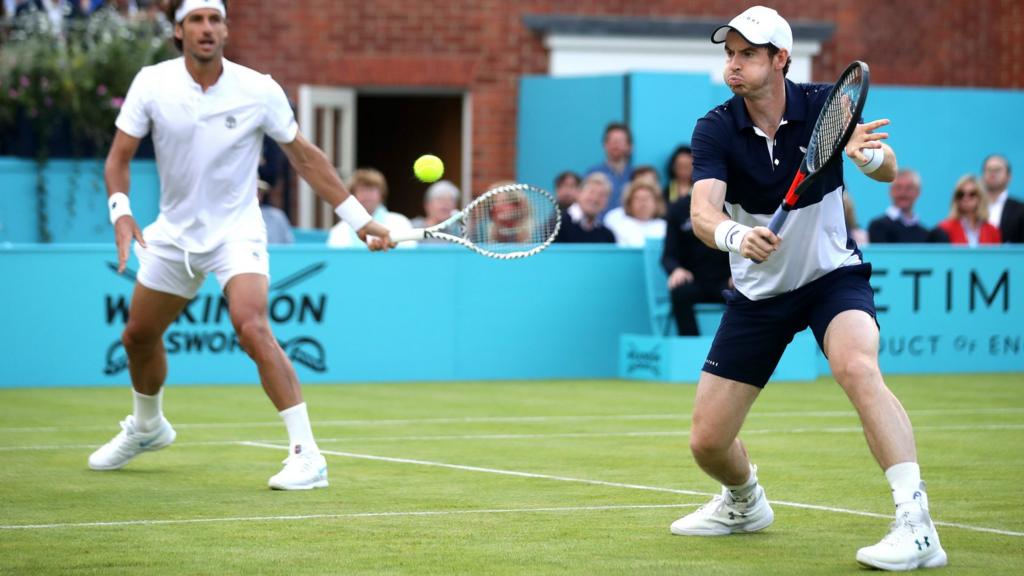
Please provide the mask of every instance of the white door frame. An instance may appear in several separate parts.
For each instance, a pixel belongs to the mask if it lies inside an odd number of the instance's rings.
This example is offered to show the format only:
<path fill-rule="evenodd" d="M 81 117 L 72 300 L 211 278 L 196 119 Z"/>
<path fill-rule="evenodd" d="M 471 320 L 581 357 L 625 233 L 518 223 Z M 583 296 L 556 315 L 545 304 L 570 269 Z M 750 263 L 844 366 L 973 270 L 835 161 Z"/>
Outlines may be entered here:
<path fill-rule="evenodd" d="M 299 125 L 308 139 L 323 151 L 343 180 L 348 178 L 354 170 L 356 106 L 355 91 L 351 88 L 305 85 L 299 85 Z M 316 218 L 316 204 L 318 198 L 308 183 L 300 177 L 298 189 L 298 226 L 302 228 L 330 228 L 334 223 L 333 210 L 328 207 L 320 211 L 320 219 Z M 340 128 L 339 149 L 335 149 L 335 115 L 340 116 Z M 320 122 L 319 139 L 315 138 L 317 132 L 314 128 L 317 109 L 324 109 Z"/>

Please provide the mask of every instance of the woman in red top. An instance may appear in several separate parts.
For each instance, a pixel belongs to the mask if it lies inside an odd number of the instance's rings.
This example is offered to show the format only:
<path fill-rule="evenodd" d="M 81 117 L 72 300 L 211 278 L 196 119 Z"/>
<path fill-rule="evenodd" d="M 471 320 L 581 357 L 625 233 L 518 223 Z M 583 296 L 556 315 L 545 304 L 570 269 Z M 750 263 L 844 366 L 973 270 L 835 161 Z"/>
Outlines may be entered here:
<path fill-rule="evenodd" d="M 983 193 L 977 179 L 972 175 L 965 175 L 959 179 L 955 188 L 949 217 L 938 225 L 948 234 L 951 244 L 966 244 L 972 246 L 976 246 L 980 244 L 1001 244 L 1001 235 L 999 229 L 987 222 L 988 212 L 988 202 L 987 195 Z"/>

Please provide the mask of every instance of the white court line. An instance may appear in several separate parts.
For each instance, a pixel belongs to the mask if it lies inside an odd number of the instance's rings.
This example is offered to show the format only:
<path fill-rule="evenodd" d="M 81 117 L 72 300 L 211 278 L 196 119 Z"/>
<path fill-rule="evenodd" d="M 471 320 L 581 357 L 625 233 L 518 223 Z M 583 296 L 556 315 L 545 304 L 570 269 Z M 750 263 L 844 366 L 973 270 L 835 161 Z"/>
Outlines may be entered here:
<path fill-rule="evenodd" d="M 517 416 L 491 416 L 397 419 L 315 420 L 314 425 L 318 427 L 333 426 L 371 426 L 440 424 L 505 423 L 521 423 L 575 421 L 636 421 L 657 420 L 690 421 L 690 413 L 668 414 L 593 415 Z M 1010 414 L 1024 414 L 1024 408 L 1007 408 L 924 409 L 907 411 L 911 417 L 920 416 Z M 837 417 L 857 417 L 856 411 L 851 410 L 831 411 L 805 411 L 751 412 L 747 419 L 786 417 L 828 418 Z M 179 429 L 221 429 L 278 427 L 282 425 L 280 421 L 270 422 L 205 423 L 186 423 L 174 425 Z M 0 432 L 51 432 L 97 430 L 110 430 L 110 425 L 85 426 L 0 427 Z"/>
<path fill-rule="evenodd" d="M 617 505 L 507 509 L 485 509 L 422 511 L 374 512 L 272 516 L 200 518 L 157 520 L 141 520 L 15 525 L 0 525 L 0 530 L 18 530 L 91 527 L 108 527 L 162 525 L 272 521 L 285 521 L 321 519 L 399 517 L 434 516 L 486 514 L 539 513 L 600 511 L 640 509 L 683 508 L 700 506 L 700 504 L 659 504 L 657 505 Z"/>
<path fill-rule="evenodd" d="M 689 431 L 683 430 L 664 431 L 605 432 L 498 434 L 422 435 L 396 436 L 357 436 L 334 438 L 318 438 L 317 443 L 373 442 L 378 441 L 390 442 L 401 441 L 502 440 L 519 440 L 573 438 L 658 437 L 689 437 Z M 740 436 L 777 434 L 830 433 L 861 433 L 862 429 L 859 425 L 848 427 L 810 427 L 786 429 L 759 429 L 743 430 Z M 982 430 L 1024 430 L 1024 424 L 981 424 L 972 425 L 915 426 L 914 431 L 959 431 Z M 56 444 L 52 445 L 0 446 L 0 452 L 11 452 L 74 449 L 96 449 L 99 444 Z M 235 445 L 246 442 L 242 440 L 223 440 L 219 441 L 196 441 L 176 442 L 174 446 L 214 446 Z"/>
<path fill-rule="evenodd" d="M 541 479 L 658 492 L 689 495 L 712 496 L 715 494 L 705 492 L 580 478 L 471 466 L 421 460 L 326 450 L 321 450 L 322 454 L 359 459 L 426 466 L 535 479 Z M 777 500 L 770 500 L 774 505 L 876 518 L 892 519 L 892 515 L 835 507 Z M 1024 532 L 1012 531 L 957 523 L 933 521 L 935 525 L 959 528 L 971 531 L 991 533 L 1010 536 L 1024 537 Z M 256 442 L 241 442 L 247 446 L 284 450 L 288 446 Z"/>

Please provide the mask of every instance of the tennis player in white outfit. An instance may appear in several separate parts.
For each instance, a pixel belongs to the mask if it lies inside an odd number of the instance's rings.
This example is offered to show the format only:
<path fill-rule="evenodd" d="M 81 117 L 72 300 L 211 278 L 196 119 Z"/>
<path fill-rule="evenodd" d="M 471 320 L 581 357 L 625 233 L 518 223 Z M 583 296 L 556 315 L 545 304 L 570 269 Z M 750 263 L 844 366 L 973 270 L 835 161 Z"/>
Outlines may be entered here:
<path fill-rule="evenodd" d="M 242 347 L 256 363 L 263 388 L 283 418 L 291 444 L 283 470 L 269 479 L 270 488 L 288 490 L 327 487 L 327 465 L 317 446 L 294 368 L 271 332 L 267 316 L 269 271 L 265 229 L 257 199 L 257 169 L 264 133 L 279 142 L 294 168 L 374 250 L 385 250 L 392 246 L 388 229 L 375 221 L 345 188 L 325 155 L 302 136 L 282 88 L 272 78 L 224 59 L 223 51 L 228 35 L 226 4 L 223 0 L 173 0 L 167 10 L 175 25 L 175 42 L 184 56 L 142 69 L 134 80 L 116 122 L 117 130 L 105 167 L 111 221 L 114 225 L 120 270 L 124 268 L 133 239 L 140 265 L 127 324 L 122 336 L 134 391 L 134 411 L 121 424 L 121 433 L 89 457 L 89 467 L 98 470 L 118 470 L 142 452 L 162 449 L 174 441 L 176 433 L 162 413 L 162 388 L 168 369 L 162 335 L 196 293 L 209 273 L 215 275 L 228 299 L 231 320 Z M 129 164 L 145 135 L 152 135 L 161 187 L 160 214 L 142 233 L 129 208 Z"/>

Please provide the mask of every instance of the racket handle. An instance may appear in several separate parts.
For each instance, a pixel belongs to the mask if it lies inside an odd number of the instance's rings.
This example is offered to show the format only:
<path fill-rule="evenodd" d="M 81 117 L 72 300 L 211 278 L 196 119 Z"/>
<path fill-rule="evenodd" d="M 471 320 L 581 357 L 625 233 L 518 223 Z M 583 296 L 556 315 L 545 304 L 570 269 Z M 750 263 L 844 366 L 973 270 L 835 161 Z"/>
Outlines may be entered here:
<path fill-rule="evenodd" d="M 768 225 L 769 230 L 771 230 L 773 234 L 777 234 L 784 224 L 789 215 L 789 211 L 784 209 L 784 205 L 780 205 L 774 214 Z M 760 264 L 762 261 L 755 259 L 751 259 L 755 264 Z"/>
<path fill-rule="evenodd" d="M 393 242 L 416 241 L 424 239 L 425 235 L 425 229 L 417 228 L 418 229 L 401 230 L 391 231 L 390 237 Z"/>
<path fill-rule="evenodd" d="M 785 210 L 783 205 L 780 205 L 774 214 L 768 225 L 769 230 L 771 230 L 773 234 L 778 234 L 785 222 L 789 214 L 789 210 Z"/>

